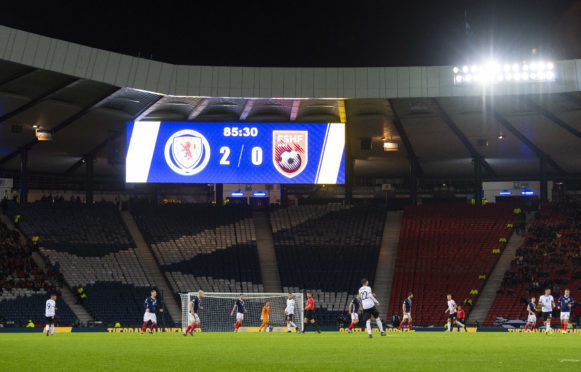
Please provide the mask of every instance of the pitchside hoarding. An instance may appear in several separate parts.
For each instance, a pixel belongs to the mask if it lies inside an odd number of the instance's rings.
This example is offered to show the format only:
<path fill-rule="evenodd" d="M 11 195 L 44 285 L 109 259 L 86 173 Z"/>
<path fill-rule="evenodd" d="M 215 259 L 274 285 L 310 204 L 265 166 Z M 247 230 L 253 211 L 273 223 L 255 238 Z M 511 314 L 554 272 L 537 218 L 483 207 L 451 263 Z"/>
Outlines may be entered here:
<path fill-rule="evenodd" d="M 128 122 L 127 132 L 126 183 L 254 183 L 303 184 L 345 184 L 345 123 L 240 123 L 192 122 L 147 122 Z"/>

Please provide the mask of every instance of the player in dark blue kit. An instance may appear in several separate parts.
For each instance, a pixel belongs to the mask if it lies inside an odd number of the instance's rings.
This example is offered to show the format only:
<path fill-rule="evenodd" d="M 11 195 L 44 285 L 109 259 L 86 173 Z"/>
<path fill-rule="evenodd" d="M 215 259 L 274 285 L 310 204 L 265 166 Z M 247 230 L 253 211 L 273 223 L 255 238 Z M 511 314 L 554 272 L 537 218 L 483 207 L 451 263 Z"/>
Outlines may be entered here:
<path fill-rule="evenodd" d="M 156 297 L 157 293 L 156 290 L 151 290 L 150 296 L 145 299 L 144 305 L 145 311 L 143 321 L 143 325 L 141 334 L 144 334 L 147 328 L 148 321 L 151 321 L 151 328 L 147 331 L 152 334 L 157 322 L 156 312 L 157 308 L 157 301 Z M 163 312 L 163 309 L 160 309 L 160 312 Z"/>
<path fill-rule="evenodd" d="M 193 297 L 189 305 L 188 324 L 189 324 L 185 332 L 184 331 L 184 336 L 187 336 L 188 333 L 193 336 L 193 332 L 200 324 L 200 319 L 198 315 L 198 310 L 203 310 L 203 307 L 201 305 L 201 301 L 204 296 L 204 291 L 198 290 L 198 295 Z"/>
<path fill-rule="evenodd" d="M 233 316 L 235 311 L 236 311 L 236 315 L 235 332 L 238 332 L 238 330 L 242 324 L 242 322 L 244 318 L 244 313 L 246 313 L 245 304 L 243 298 L 244 300 L 244 295 L 240 293 L 239 299 L 237 299 L 235 304 L 231 312 L 231 316 Z"/>
<path fill-rule="evenodd" d="M 571 311 L 574 305 L 574 301 L 570 294 L 570 290 L 566 289 L 563 296 L 560 297 L 557 302 L 557 307 L 561 310 L 560 316 L 562 329 L 563 333 L 567 332 L 568 323 L 570 316 Z"/>
<path fill-rule="evenodd" d="M 403 314 L 403 318 L 397 330 L 401 330 L 403 326 L 407 319 L 408 324 L 408 328 L 411 332 L 412 328 L 412 324 L 411 309 L 412 305 L 413 293 L 409 292 L 408 296 L 403 302 L 402 306 Z"/>
<path fill-rule="evenodd" d="M 531 332 L 535 328 L 537 320 L 536 315 L 536 306 L 535 301 L 536 301 L 535 297 L 531 297 L 529 302 L 527 306 L 527 310 L 528 314 L 527 322 L 524 329 L 527 330 L 530 325 Z"/>
<path fill-rule="evenodd" d="M 348 332 L 351 333 L 353 329 L 353 328 L 359 321 L 358 313 L 361 305 L 361 300 L 360 302 L 359 294 L 357 294 L 353 299 L 349 307 L 349 313 L 351 317 L 352 321 L 349 327 L 348 328 Z"/>

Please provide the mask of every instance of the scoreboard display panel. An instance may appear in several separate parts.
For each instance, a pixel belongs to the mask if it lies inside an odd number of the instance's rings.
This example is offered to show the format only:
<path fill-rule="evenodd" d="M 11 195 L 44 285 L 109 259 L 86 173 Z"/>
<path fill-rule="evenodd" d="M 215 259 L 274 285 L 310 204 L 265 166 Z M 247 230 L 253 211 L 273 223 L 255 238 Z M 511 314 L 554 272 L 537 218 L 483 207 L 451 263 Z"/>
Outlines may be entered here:
<path fill-rule="evenodd" d="M 126 183 L 253 183 L 306 184 L 345 184 L 345 123 L 269 123 L 201 122 L 168 122 L 143 121 L 127 123 Z"/>

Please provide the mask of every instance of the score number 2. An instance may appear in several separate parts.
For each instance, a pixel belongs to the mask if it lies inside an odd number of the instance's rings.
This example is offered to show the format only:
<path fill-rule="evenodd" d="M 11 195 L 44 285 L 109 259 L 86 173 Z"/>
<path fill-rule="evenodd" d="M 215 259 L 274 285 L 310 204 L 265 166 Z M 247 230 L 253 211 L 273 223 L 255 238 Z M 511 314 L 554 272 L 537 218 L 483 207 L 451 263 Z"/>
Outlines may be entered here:
<path fill-rule="evenodd" d="M 253 147 L 251 151 L 251 160 L 252 164 L 257 166 L 262 164 L 263 160 L 263 152 L 261 147 Z M 230 165 L 230 155 L 231 151 L 228 146 L 222 146 L 219 151 L 222 156 L 220 160 L 220 165 Z"/>

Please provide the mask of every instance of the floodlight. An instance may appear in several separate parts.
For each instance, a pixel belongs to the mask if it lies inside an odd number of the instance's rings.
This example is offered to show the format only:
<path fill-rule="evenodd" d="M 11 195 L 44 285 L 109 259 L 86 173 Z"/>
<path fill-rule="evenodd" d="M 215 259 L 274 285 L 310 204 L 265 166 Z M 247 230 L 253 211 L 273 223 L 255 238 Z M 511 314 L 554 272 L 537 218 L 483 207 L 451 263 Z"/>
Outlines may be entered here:
<path fill-rule="evenodd" d="M 384 151 L 389 152 L 398 151 L 399 149 L 398 143 L 388 141 L 383 143 L 383 147 Z"/>
<path fill-rule="evenodd" d="M 47 130 L 43 130 L 39 128 L 37 128 L 36 131 L 36 137 L 38 141 L 51 141 L 53 140 L 53 136 L 51 131 Z"/>
<path fill-rule="evenodd" d="M 540 82 L 550 82 L 556 80 L 556 75 L 553 70 L 555 69 L 555 63 L 541 60 L 536 60 L 530 63 L 526 61 L 505 63 L 500 63 L 492 59 L 490 59 L 481 64 L 465 65 L 453 67 L 454 77 L 454 83 L 459 85 L 463 84 L 478 83 L 484 85 L 488 84 L 507 83 L 518 83 L 523 82 L 527 83 L 531 81 Z"/>
<path fill-rule="evenodd" d="M 483 84 L 487 84 L 489 83 L 491 79 L 490 80 L 490 75 L 488 74 L 483 74 L 481 77 L 481 83 Z"/>

